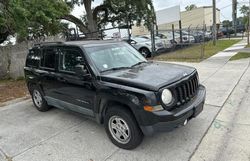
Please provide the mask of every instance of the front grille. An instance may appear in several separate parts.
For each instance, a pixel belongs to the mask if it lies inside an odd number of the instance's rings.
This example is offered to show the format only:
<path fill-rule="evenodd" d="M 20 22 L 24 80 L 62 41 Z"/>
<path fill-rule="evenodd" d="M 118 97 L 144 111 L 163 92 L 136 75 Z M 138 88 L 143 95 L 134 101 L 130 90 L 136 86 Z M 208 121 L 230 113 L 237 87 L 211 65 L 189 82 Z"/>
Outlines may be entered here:
<path fill-rule="evenodd" d="M 182 82 L 175 87 L 174 90 L 176 97 L 175 106 L 180 106 L 186 103 L 190 100 L 196 95 L 198 88 L 199 85 L 198 80 L 198 75 L 196 74 L 187 80 Z"/>

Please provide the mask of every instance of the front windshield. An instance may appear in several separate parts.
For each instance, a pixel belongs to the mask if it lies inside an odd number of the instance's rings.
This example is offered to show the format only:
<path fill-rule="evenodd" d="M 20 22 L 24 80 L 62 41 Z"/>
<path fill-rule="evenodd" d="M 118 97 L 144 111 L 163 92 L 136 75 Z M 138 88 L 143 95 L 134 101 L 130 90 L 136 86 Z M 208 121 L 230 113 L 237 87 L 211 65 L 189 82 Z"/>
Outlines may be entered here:
<path fill-rule="evenodd" d="M 124 43 L 114 43 L 116 44 L 95 45 L 89 47 L 85 47 L 85 50 L 100 72 L 102 72 L 114 69 L 123 68 L 132 68 L 133 66 L 142 62 L 147 62 L 147 60 L 135 49 L 128 44 Z"/>

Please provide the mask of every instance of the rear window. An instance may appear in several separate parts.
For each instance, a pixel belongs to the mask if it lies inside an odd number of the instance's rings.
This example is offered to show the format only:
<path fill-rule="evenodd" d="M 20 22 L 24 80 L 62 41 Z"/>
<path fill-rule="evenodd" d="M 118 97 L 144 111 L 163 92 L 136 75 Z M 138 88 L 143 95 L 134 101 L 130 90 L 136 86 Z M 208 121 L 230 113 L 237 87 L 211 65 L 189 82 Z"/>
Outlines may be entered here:
<path fill-rule="evenodd" d="M 26 62 L 26 66 L 29 67 L 35 67 L 35 68 L 39 67 L 40 59 L 41 59 L 40 50 L 38 49 L 33 49 L 29 50 L 29 51 Z"/>

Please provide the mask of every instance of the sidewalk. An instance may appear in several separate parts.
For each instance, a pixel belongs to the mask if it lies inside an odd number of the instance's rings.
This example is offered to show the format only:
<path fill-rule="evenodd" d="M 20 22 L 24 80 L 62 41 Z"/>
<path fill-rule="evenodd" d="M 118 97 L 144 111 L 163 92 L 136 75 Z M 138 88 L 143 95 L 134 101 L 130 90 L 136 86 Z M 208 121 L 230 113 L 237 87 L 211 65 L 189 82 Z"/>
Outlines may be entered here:
<path fill-rule="evenodd" d="M 191 160 L 192 161 L 198 161 L 202 160 L 211 161 L 249 161 L 250 159 L 250 107 L 250 68 L 247 69 L 234 90 L 230 96 L 214 121 L 208 132 L 198 147 Z"/>

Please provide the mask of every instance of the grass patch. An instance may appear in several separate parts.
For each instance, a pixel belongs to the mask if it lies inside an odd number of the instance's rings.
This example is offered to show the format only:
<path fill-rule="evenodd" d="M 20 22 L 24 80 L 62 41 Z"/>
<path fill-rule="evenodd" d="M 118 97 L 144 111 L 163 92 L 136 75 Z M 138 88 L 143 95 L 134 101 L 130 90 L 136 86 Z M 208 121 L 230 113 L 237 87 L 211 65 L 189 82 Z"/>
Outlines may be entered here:
<path fill-rule="evenodd" d="M 196 44 L 192 46 L 185 47 L 184 49 L 181 49 L 174 51 L 166 53 L 160 55 L 155 57 L 154 60 L 165 61 L 175 61 L 194 62 L 199 62 L 210 57 L 214 55 L 220 51 L 222 51 L 227 48 L 237 43 L 242 40 L 218 40 L 216 46 L 214 46 L 212 42 L 208 42 L 203 45 L 201 44 Z M 203 56 L 202 57 L 202 52 L 204 48 Z"/>
<path fill-rule="evenodd" d="M 246 45 L 245 49 L 246 48 L 250 48 L 250 45 Z"/>
<path fill-rule="evenodd" d="M 248 58 L 250 57 L 250 53 L 242 52 L 240 52 L 238 53 L 229 59 L 232 60 L 237 60 L 241 59 Z"/>

